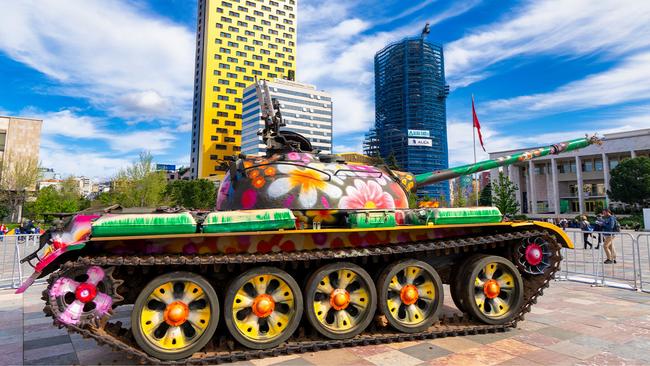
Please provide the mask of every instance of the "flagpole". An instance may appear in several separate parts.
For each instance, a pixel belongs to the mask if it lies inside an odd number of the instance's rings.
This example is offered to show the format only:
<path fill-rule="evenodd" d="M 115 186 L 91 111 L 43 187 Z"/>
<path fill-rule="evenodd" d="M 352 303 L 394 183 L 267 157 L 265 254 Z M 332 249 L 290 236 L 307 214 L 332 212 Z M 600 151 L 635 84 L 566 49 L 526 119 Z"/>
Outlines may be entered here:
<path fill-rule="evenodd" d="M 474 123 L 474 115 L 473 117 L 474 110 L 473 108 L 472 111 L 472 126 L 473 134 L 472 132 L 473 138 L 473 146 L 474 164 L 478 163 L 477 162 L 476 149 L 475 139 L 476 141 L 476 127 Z M 473 177 L 472 192 L 476 188 L 478 188 L 478 185 L 476 181 L 476 172 L 475 174 L 474 172 Z M 478 194 L 476 194 L 476 206 L 480 205 L 479 204 L 478 200 L 479 200 Z M 474 97 L 472 93 L 472 101 L 473 107 L 474 109 Z"/>

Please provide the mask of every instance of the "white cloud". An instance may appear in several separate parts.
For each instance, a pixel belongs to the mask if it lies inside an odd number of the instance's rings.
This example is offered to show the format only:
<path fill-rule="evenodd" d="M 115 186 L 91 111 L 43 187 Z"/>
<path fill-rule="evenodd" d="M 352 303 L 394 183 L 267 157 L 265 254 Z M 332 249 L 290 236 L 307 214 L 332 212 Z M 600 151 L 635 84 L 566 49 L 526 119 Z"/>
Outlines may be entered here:
<path fill-rule="evenodd" d="M 331 89 L 334 115 L 333 116 L 335 132 L 341 135 L 354 132 L 367 131 L 374 123 L 374 109 L 373 104 L 369 99 L 368 94 L 358 90 L 350 88 Z"/>
<path fill-rule="evenodd" d="M 55 172 L 63 176 L 76 175 L 82 174 L 100 181 L 112 177 L 121 169 L 127 166 L 136 158 L 135 156 L 118 158 L 92 150 L 82 149 L 72 146 L 62 145 L 48 139 L 43 139 L 41 146 L 41 150 L 40 157 L 42 166 L 48 168 L 53 168 Z"/>
<path fill-rule="evenodd" d="M 449 81 L 452 86 L 457 83 L 466 85 L 488 75 L 488 67 L 503 60 L 519 56 L 540 54 L 578 56 L 588 56 L 597 53 L 603 57 L 615 57 L 647 47 L 650 43 L 650 1 L 624 2 L 613 0 L 590 1 L 586 0 L 547 0 L 528 2 L 513 14 L 508 14 L 498 22 L 481 28 L 446 46 L 446 68 Z"/>
<path fill-rule="evenodd" d="M 127 2 L 114 0 L 98 1 L 68 0 L 63 2 L 54 0 L 25 1 L 3 3 L 0 18 L 4 31 L 0 33 L 0 49 L 10 57 L 43 73 L 61 84 L 60 93 L 89 98 L 97 107 L 112 111 L 115 115 L 133 118 L 172 118 L 178 116 L 180 109 L 190 109 L 192 94 L 194 47 L 194 32 Z"/>
<path fill-rule="evenodd" d="M 580 80 L 574 81 L 549 92 L 520 96 L 492 101 L 485 105 L 493 114 L 504 112 L 517 116 L 535 114 L 547 114 L 634 102 L 650 99 L 650 83 L 646 82 L 650 77 L 650 51 L 631 56 L 616 66 L 605 71 L 588 76 Z"/>

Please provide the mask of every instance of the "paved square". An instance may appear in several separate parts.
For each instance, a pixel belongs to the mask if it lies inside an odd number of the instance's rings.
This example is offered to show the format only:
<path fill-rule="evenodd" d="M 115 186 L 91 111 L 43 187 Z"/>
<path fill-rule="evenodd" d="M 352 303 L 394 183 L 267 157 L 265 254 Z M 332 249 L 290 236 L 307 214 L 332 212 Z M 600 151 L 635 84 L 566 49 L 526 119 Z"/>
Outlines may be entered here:
<path fill-rule="evenodd" d="M 579 282 L 554 282 L 518 329 L 503 333 L 400 343 L 324 351 L 241 362 L 236 365 L 371 365 L 403 366 L 422 365 L 550 365 L 635 365 L 650 364 L 650 294 L 621 289 L 594 287 Z M 0 365 L 136 364 L 136 362 L 95 342 L 53 327 L 50 319 L 43 316 L 40 295 L 43 285 L 32 287 L 25 295 L 14 295 L 12 290 L 0 290 Z M 129 309 L 121 310 L 114 315 L 128 326 Z M 445 302 L 449 309 L 453 306 L 448 295 Z"/>

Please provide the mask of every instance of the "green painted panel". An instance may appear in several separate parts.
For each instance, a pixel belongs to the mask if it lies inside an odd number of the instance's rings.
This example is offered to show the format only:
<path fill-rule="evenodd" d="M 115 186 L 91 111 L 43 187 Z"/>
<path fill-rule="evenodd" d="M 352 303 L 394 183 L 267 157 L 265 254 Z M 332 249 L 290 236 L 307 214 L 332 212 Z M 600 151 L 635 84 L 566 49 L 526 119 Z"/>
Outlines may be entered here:
<path fill-rule="evenodd" d="M 474 207 L 472 208 L 444 208 L 434 209 L 434 223 L 439 225 L 448 224 L 465 224 L 488 223 L 494 223 L 501 222 L 502 218 L 501 212 L 496 207 Z"/>
<path fill-rule="evenodd" d="M 361 212 L 353 212 L 348 215 L 349 223 L 351 228 L 368 228 L 389 227 L 393 227 L 397 226 L 395 216 L 395 212 L 391 211 L 365 211 Z"/>
<path fill-rule="evenodd" d="M 234 232 L 255 231 L 264 231 L 295 228 L 295 217 L 290 209 L 271 209 L 269 210 L 228 211 L 224 212 L 213 212 L 209 214 L 204 221 L 203 226 L 203 232 L 208 233 Z"/>
<path fill-rule="evenodd" d="M 92 236 L 97 237 L 124 236 L 156 235 L 171 234 L 182 234 L 195 233 L 197 224 L 192 215 L 186 211 L 182 213 L 166 214 L 139 214 L 117 215 L 109 215 L 101 217 L 92 224 Z"/>

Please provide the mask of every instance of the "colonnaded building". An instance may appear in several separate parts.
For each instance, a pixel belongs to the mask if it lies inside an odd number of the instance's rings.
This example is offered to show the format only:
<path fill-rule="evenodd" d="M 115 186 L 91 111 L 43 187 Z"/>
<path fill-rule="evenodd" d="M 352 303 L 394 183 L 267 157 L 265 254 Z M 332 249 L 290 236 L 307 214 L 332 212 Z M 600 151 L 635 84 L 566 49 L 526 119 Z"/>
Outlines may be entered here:
<path fill-rule="evenodd" d="M 650 156 L 650 128 L 603 135 L 603 145 L 592 145 L 586 148 L 572 152 L 538 158 L 532 161 L 501 168 L 518 187 L 517 199 L 521 213 L 532 214 L 549 214 L 556 215 L 563 214 L 592 213 L 599 207 L 605 207 L 609 204 L 617 204 L 610 201 L 607 194 L 609 187 L 610 171 L 618 165 L 623 159 L 640 156 Z M 490 153 L 490 159 L 494 159 L 530 149 L 515 150 Z M 495 169 L 491 171 L 491 178 L 495 180 L 499 170 Z"/>
<path fill-rule="evenodd" d="M 331 95 L 324 91 L 320 91 L 313 85 L 278 79 L 267 83 L 272 98 L 280 101 L 280 109 L 285 125 L 279 130 L 296 132 L 308 138 L 314 149 L 329 155 L 332 151 L 332 105 Z M 243 97 L 242 153 L 249 155 L 264 155 L 266 151 L 266 146 L 258 132 L 264 128 L 264 122 L 261 118 L 261 109 L 256 93 L 255 84 L 244 89 Z"/>
<path fill-rule="evenodd" d="M 196 49 L 191 154 L 191 178 L 204 178 L 221 179 L 228 167 L 228 162 L 241 152 L 243 90 L 254 82 L 255 77 L 267 79 L 283 78 L 294 79 L 296 66 L 296 35 L 297 19 L 296 0 L 199 0 Z"/>

